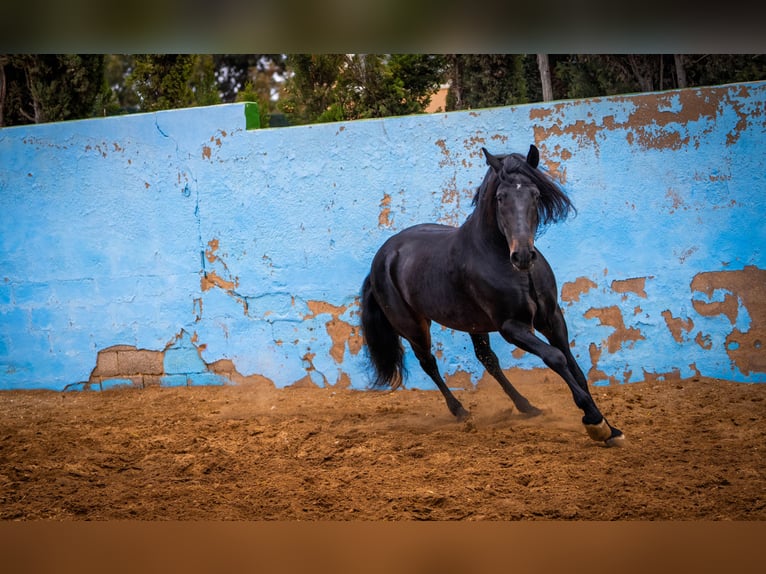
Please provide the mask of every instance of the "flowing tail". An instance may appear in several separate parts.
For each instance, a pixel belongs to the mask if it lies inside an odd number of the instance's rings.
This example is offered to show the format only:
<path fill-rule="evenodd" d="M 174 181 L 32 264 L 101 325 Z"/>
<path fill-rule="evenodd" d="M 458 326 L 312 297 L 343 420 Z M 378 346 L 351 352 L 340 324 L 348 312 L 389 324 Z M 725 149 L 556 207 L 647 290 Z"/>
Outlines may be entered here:
<path fill-rule="evenodd" d="M 374 295 L 369 276 L 367 276 L 362 286 L 361 317 L 361 325 L 369 359 L 375 371 L 373 386 L 377 387 L 388 386 L 393 389 L 400 387 L 403 380 L 403 349 L 399 335 L 394 329 L 383 311 Z"/>

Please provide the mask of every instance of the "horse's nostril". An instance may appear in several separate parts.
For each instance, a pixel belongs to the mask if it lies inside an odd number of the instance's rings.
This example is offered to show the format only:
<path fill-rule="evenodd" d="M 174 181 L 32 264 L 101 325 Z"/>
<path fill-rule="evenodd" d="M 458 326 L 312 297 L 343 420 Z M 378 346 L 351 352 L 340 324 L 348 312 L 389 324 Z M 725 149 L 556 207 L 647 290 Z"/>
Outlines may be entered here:
<path fill-rule="evenodd" d="M 537 254 L 535 250 L 531 250 L 530 256 L 531 260 L 531 261 L 535 261 L 537 258 Z"/>

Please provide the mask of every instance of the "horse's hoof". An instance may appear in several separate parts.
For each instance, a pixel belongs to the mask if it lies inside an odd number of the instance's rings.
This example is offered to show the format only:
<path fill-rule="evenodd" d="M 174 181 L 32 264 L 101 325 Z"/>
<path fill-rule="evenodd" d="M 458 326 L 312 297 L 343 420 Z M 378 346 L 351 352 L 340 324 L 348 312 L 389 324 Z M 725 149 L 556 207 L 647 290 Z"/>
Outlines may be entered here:
<path fill-rule="evenodd" d="M 613 434 L 609 438 L 605 440 L 606 447 L 623 447 L 625 444 L 625 438 L 624 434 L 620 431 L 613 429 Z"/>
<path fill-rule="evenodd" d="M 470 412 L 466 410 L 462 407 L 460 407 L 454 414 L 454 415 L 457 419 L 460 422 L 464 422 L 468 420 L 470 420 L 471 414 Z"/>
<path fill-rule="evenodd" d="M 463 431 L 469 433 L 474 433 L 478 431 L 473 421 L 473 417 L 469 416 L 463 420 Z"/>
<path fill-rule="evenodd" d="M 601 422 L 597 424 L 584 424 L 584 425 L 589 436 L 592 440 L 599 442 L 606 441 L 612 438 L 612 430 L 604 418 L 602 418 Z"/>
<path fill-rule="evenodd" d="M 524 415 L 529 418 L 539 416 L 543 414 L 543 410 L 540 409 L 530 404 L 523 409 L 519 409 L 520 413 Z"/>

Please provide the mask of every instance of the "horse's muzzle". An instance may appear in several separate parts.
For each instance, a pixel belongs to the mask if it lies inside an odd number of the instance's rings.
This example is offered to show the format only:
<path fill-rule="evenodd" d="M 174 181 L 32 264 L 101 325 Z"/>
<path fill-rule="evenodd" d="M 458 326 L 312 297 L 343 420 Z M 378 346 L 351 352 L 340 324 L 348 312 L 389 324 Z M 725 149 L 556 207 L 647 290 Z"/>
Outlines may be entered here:
<path fill-rule="evenodd" d="M 534 264 L 537 258 L 537 251 L 533 248 L 529 248 L 527 249 L 521 249 L 512 251 L 510 257 L 511 264 L 517 271 L 529 271 Z"/>

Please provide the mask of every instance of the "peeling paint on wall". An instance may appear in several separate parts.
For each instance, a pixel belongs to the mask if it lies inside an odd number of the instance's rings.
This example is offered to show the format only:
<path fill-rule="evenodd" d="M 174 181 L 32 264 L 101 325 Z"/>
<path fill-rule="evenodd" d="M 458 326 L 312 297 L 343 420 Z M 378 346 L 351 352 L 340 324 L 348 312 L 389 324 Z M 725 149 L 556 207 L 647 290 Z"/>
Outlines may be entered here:
<path fill-rule="evenodd" d="M 575 281 L 564 283 L 561 290 L 561 297 L 562 301 L 570 303 L 574 301 L 580 301 L 580 296 L 597 287 L 596 283 L 586 277 L 578 277 Z"/>
<path fill-rule="evenodd" d="M 725 315 L 733 327 L 725 339 L 726 352 L 738 369 L 746 374 L 766 371 L 766 355 L 763 346 L 766 341 L 766 270 L 747 265 L 743 270 L 735 271 L 706 272 L 695 275 L 691 283 L 692 291 L 704 294 L 708 299 L 712 299 L 716 291 L 725 293 L 723 303 L 701 301 L 695 298 L 691 300 L 695 310 L 703 316 Z M 745 326 L 739 327 L 741 315 L 746 315 Z"/>
<path fill-rule="evenodd" d="M 766 337 L 763 214 L 766 210 L 766 82 L 710 88 L 268 130 L 246 130 L 242 104 L 0 129 L 0 388 L 106 388 L 113 386 L 212 384 L 312 385 L 366 388 L 369 380 L 358 317 L 359 290 L 376 250 L 395 232 L 422 221 L 460 225 L 471 212 L 471 200 L 487 169 L 480 148 L 496 153 L 525 152 L 533 142 L 541 149 L 541 166 L 560 181 L 578 209 L 576 217 L 546 230 L 535 242 L 555 269 L 572 350 L 593 384 L 614 384 L 705 375 L 751 382 L 766 382 L 763 342 Z M 440 368 L 451 386 L 467 389 L 487 380 L 466 335 L 434 326 L 432 334 Z M 507 373 L 542 368 L 539 358 L 516 350 L 493 333 L 492 342 Z M 408 386 L 433 389 L 432 381 L 412 367 Z M 407 348 L 404 365 L 417 365 Z"/>

